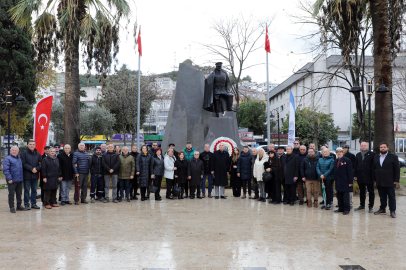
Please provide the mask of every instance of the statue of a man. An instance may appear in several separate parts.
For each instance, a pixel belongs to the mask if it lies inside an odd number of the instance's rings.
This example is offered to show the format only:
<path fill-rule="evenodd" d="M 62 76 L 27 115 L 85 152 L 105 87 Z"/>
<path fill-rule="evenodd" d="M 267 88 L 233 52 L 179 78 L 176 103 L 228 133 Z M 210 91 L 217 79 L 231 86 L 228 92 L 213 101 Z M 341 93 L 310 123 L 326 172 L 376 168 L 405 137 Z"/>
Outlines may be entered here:
<path fill-rule="evenodd" d="M 215 112 L 218 118 L 220 113 L 224 114 L 228 111 L 235 111 L 232 109 L 233 99 L 233 95 L 231 94 L 229 89 L 230 85 L 230 80 L 227 72 L 222 69 L 222 62 L 215 63 L 216 68 L 205 80 L 204 101 L 203 108 L 208 111 Z"/>

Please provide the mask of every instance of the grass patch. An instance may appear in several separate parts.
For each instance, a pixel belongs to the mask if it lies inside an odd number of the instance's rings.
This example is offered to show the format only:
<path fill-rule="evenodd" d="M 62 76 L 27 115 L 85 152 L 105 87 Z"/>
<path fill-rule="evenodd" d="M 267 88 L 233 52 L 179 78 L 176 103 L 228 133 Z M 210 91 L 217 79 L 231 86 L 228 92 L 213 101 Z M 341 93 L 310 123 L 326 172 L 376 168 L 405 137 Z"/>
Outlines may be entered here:
<path fill-rule="evenodd" d="M 401 168 L 400 175 L 400 185 L 406 186 L 406 178 L 405 174 L 406 168 Z"/>
<path fill-rule="evenodd" d="M 0 189 L 6 189 L 5 186 L 5 184 L 0 184 Z"/>

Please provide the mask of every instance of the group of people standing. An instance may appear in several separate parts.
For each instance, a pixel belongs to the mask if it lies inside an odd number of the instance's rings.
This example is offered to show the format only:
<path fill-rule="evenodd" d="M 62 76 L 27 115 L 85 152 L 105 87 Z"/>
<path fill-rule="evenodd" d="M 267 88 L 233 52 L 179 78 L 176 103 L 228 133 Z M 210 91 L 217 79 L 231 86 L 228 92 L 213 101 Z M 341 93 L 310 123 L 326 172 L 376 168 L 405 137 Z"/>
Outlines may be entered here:
<path fill-rule="evenodd" d="M 353 181 L 357 180 L 360 190 L 360 206 L 354 210 L 361 210 L 365 209 L 366 192 L 368 189 L 369 199 L 368 209 L 370 213 L 379 214 L 386 214 L 386 210 L 388 199 L 391 218 L 396 218 L 396 209 L 395 186 L 399 183 L 400 173 L 399 161 L 396 155 L 390 153 L 387 143 L 380 143 L 380 154 L 370 151 L 367 142 L 361 142 L 361 151 L 356 155 L 350 154 L 348 145 L 336 148 L 336 156 L 324 145 L 321 152 L 315 151 L 315 144 L 310 144 L 308 149 L 298 141 L 294 141 L 294 147 L 287 146 L 285 151 L 284 147 L 278 147 L 277 153 L 273 144 L 269 145 L 268 157 L 266 157 L 265 152 L 262 148 L 252 150 L 252 159 L 254 183 L 258 183 L 259 191 L 253 198 L 265 202 L 267 198 L 271 199 L 269 203 L 277 204 L 281 203 L 294 205 L 297 197 L 301 206 L 306 202 L 308 207 L 318 207 L 319 189 L 321 183 L 325 188 L 325 201 L 321 201 L 322 209 L 331 210 L 333 204 L 334 190 L 335 185 L 338 207 L 334 212 L 341 212 L 345 215 L 349 214 L 352 204 Z M 374 183 L 377 187 L 381 204 L 379 210 L 374 212 L 373 208 L 375 198 Z M 307 202 L 304 201 L 304 186 L 306 190 Z M 280 193 L 283 186 L 283 199 Z"/>
<path fill-rule="evenodd" d="M 353 179 L 358 182 L 360 189 L 360 206 L 354 210 L 365 210 L 366 190 L 369 195 L 368 211 L 373 213 L 374 199 L 374 183 L 376 183 L 381 201 L 380 209 L 374 214 L 385 214 L 388 200 L 391 216 L 396 217 L 395 185 L 399 182 L 400 170 L 397 156 L 390 153 L 386 143 L 380 144 L 380 155 L 370 151 L 366 142 L 361 143 L 361 151 L 356 156 L 350 153 L 348 146 L 336 148 L 336 155 L 332 154 L 324 145 L 321 152 L 316 151 L 314 144 L 310 144 L 308 149 L 298 141 L 294 141 L 294 147 L 289 146 L 276 149 L 272 143 L 266 155 L 263 148 L 252 148 L 244 145 L 242 153 L 239 148 L 234 148 L 231 157 L 223 142 L 219 144 L 219 149 L 211 153 L 209 145 L 205 145 L 202 154 L 195 150 L 189 140 L 182 151 L 176 152 L 174 144 L 170 144 L 165 154 L 156 142 L 150 149 L 144 144 L 138 153 L 138 146 L 133 146 L 130 152 L 128 147 L 123 147 L 103 144 L 95 148 L 93 156 L 89 157 L 84 144 L 80 143 L 77 150 L 72 154 L 70 145 L 66 144 L 61 152 L 59 144 L 45 147 L 43 156 L 35 149 L 35 141 L 30 141 L 27 149 L 19 155 L 18 147 L 12 146 L 10 155 L 4 160 L 3 169 L 9 189 L 9 204 L 11 213 L 39 208 L 36 203 L 38 179 L 40 178 L 41 199 L 45 208 L 59 207 L 57 196 L 58 186 L 61 205 L 72 204 L 69 199 L 70 191 L 74 183 L 74 204 L 87 203 L 88 176 L 90 172 L 90 197 L 92 204 L 97 200 L 106 203 L 110 202 L 110 183 L 112 188 L 111 196 L 114 203 L 124 201 L 138 200 L 137 195 L 141 195 L 141 201 L 148 200 L 152 192 L 156 201 L 161 201 L 160 190 L 163 178 L 166 178 L 166 199 L 202 198 L 206 197 L 206 178 L 208 182 L 208 197 L 212 198 L 213 184 L 215 199 L 226 199 L 225 188 L 230 183 L 234 197 L 249 198 L 264 202 L 269 199 L 269 203 L 276 204 L 294 205 L 298 197 L 299 205 L 307 204 L 307 207 L 318 207 L 319 189 L 321 183 L 325 188 L 325 200 L 322 208 L 328 210 L 332 208 L 334 192 L 334 182 L 337 194 L 338 208 L 335 212 L 342 212 L 346 216 L 352 207 L 352 193 Z M 22 192 L 22 183 L 24 183 L 24 206 L 21 198 Z M 305 188 L 307 201 L 303 201 Z M 14 203 L 15 195 L 17 199 L 17 209 Z"/>

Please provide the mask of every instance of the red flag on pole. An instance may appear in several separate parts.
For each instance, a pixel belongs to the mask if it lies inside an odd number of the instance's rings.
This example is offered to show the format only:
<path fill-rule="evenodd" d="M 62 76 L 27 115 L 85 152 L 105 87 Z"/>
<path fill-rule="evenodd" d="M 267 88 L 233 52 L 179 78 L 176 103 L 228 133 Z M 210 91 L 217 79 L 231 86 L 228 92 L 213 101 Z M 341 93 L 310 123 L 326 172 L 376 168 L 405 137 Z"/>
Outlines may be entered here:
<path fill-rule="evenodd" d="M 37 105 L 35 109 L 34 122 L 34 139 L 36 142 L 36 148 L 39 153 L 44 154 L 44 148 L 47 144 L 49 125 L 51 113 L 52 106 L 53 96 L 51 95 L 40 100 Z"/>
<path fill-rule="evenodd" d="M 142 52 L 141 37 L 141 29 L 139 29 L 139 32 L 137 40 L 138 46 L 138 51 L 141 56 L 142 56 Z"/>
<path fill-rule="evenodd" d="M 266 27 L 266 37 L 265 46 L 265 50 L 269 53 L 271 52 L 270 45 L 268 30 L 268 27 Z"/>

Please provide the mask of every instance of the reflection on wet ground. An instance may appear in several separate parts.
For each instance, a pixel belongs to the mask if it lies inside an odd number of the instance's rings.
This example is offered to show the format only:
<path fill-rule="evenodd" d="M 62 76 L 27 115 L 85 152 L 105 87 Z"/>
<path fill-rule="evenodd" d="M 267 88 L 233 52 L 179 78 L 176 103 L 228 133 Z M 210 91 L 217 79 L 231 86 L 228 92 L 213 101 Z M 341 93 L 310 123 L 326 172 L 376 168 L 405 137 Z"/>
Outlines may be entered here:
<path fill-rule="evenodd" d="M 86 205 L 68 205 L 50 210 L 41 209 L 11 214 L 8 211 L 6 190 L 0 190 L 0 218 L 2 227 L 0 251 L 0 269 L 133 269 L 156 268 L 183 269 L 242 269 L 250 267 L 264 267 L 268 269 L 343 269 L 339 266 L 359 265 L 366 269 L 406 269 L 406 208 L 406 197 L 397 197 L 398 208 L 396 220 L 386 216 L 375 216 L 365 211 L 352 212 L 347 216 L 329 211 L 301 206 L 274 205 L 247 199 L 233 198 L 230 190 L 226 190 L 227 200 L 203 199 L 185 200 L 137 201 L 105 204 L 98 202 Z M 354 205 L 358 206 L 359 197 L 354 197 Z"/>

